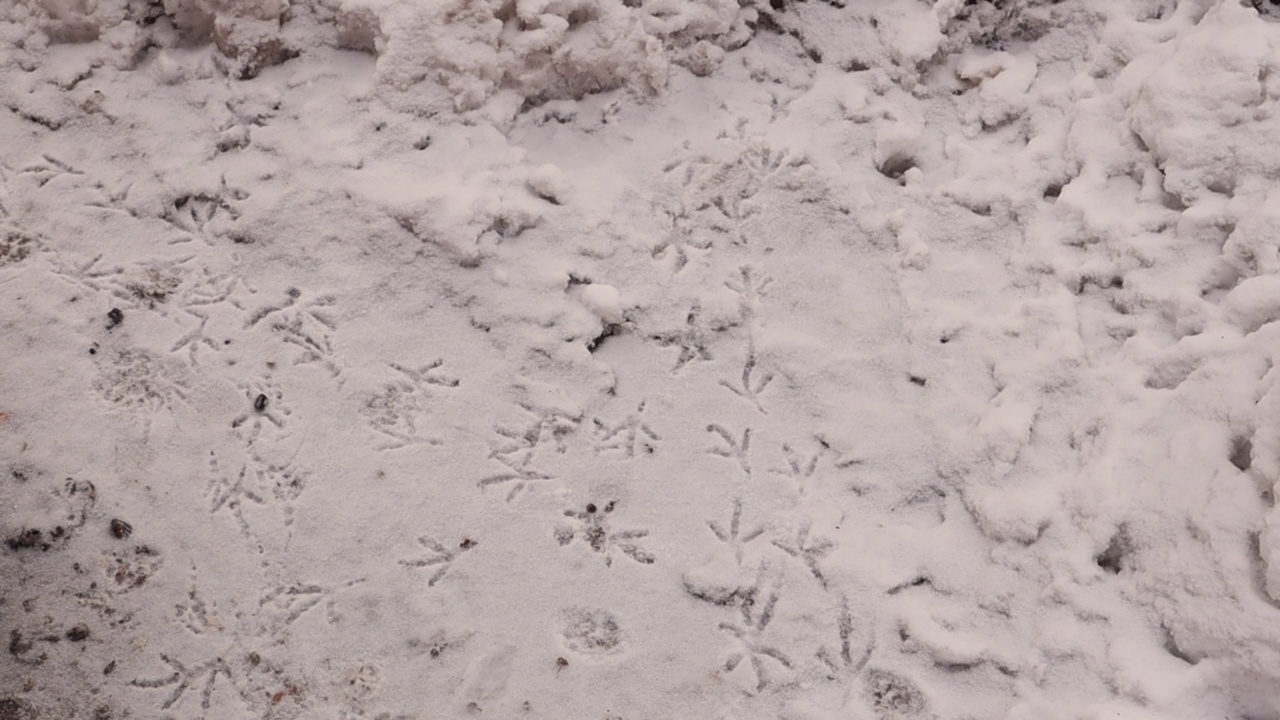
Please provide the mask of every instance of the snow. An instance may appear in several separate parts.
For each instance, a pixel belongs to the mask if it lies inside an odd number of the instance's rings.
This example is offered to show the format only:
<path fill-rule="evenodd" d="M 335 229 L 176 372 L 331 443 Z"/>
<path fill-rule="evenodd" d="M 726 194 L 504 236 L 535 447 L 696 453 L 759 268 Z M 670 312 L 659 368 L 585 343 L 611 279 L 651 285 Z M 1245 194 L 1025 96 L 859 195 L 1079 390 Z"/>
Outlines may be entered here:
<path fill-rule="evenodd" d="M 585 286 L 582 291 L 582 301 L 589 309 L 607 323 L 620 323 L 624 318 L 618 290 L 611 285 L 592 283 Z"/>
<path fill-rule="evenodd" d="M 814 0 L 22 0 L 0 6 L 0 631 L 0 718 L 179 718 L 1087 718 L 1280 720 L 1280 189 L 1280 12 L 1251 0 Z"/>

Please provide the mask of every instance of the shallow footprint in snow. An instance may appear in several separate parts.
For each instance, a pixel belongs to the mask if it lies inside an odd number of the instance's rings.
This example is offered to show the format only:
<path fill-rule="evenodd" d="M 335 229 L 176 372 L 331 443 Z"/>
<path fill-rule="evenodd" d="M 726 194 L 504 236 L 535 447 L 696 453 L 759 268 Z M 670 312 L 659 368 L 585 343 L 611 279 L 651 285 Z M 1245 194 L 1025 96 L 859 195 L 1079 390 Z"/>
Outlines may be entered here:
<path fill-rule="evenodd" d="M 502 697 L 513 674 L 517 649 L 509 645 L 504 645 L 478 656 L 468 667 L 465 678 L 463 696 L 467 701 L 467 709 L 473 712 L 482 712 L 486 707 L 494 704 Z"/>
<path fill-rule="evenodd" d="M 594 656 L 616 655 L 625 651 L 626 646 L 625 637 L 617 617 L 614 613 L 601 608 L 571 607 L 561 612 L 560 640 L 566 650 L 583 655 Z"/>

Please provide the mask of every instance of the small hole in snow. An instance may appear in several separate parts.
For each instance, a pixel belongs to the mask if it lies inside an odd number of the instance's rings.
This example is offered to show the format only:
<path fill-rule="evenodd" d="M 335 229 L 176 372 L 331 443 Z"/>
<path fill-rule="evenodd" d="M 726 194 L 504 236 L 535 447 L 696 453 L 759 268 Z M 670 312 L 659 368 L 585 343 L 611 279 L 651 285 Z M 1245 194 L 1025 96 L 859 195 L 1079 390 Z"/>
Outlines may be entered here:
<path fill-rule="evenodd" d="M 1128 567 L 1128 557 L 1131 552 L 1131 543 L 1125 530 L 1121 528 L 1111 539 L 1106 549 L 1095 558 L 1096 565 L 1112 574 L 1118 574 L 1124 569 Z"/>
<path fill-rule="evenodd" d="M 884 160 L 877 168 L 884 176 L 893 179 L 899 179 L 910 169 L 916 167 L 916 163 L 915 158 L 905 154 L 899 153 L 894 153 Z"/>
<path fill-rule="evenodd" d="M 1251 467 L 1252 449 L 1252 443 L 1250 438 L 1242 436 L 1237 438 L 1233 441 L 1231 453 L 1229 458 L 1232 465 L 1242 472 L 1248 471 Z"/>

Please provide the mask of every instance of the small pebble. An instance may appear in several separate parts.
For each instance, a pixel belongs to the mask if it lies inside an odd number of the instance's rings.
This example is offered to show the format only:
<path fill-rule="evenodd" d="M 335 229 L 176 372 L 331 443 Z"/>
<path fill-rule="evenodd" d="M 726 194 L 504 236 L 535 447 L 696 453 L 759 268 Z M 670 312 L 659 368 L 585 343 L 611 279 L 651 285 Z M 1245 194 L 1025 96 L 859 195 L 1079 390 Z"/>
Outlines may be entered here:
<path fill-rule="evenodd" d="M 124 539 L 130 536 L 133 529 L 130 523 L 117 519 L 112 519 L 110 523 L 110 528 L 113 536 L 119 539 Z"/>

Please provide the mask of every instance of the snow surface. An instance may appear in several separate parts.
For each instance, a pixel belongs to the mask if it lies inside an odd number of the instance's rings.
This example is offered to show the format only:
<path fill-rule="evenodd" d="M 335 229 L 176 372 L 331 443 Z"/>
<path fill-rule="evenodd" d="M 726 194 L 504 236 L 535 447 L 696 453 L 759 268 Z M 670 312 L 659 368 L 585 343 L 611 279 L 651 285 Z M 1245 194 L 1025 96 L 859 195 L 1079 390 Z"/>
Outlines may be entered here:
<path fill-rule="evenodd" d="M 12 0 L 0 4 L 0 481 L 0 718 L 615 718 L 1280 720 L 1280 129 L 1280 7 L 1246 0 Z"/>

